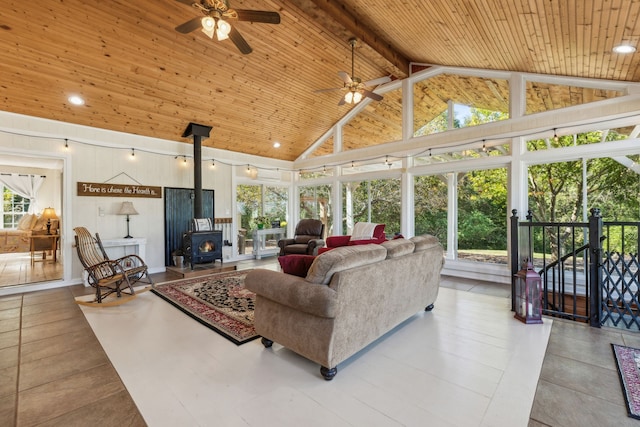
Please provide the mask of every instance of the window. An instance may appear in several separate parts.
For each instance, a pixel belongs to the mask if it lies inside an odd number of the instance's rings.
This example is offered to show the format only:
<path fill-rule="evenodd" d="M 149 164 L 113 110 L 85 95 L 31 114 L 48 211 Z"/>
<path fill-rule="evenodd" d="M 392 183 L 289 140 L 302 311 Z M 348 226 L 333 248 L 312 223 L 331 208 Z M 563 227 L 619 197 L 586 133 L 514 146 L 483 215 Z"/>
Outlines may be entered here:
<path fill-rule="evenodd" d="M 9 229 L 12 228 L 17 228 L 17 225 L 23 215 L 27 213 L 29 208 L 30 200 L 19 195 L 13 192 L 8 188 L 3 186 L 3 203 L 2 207 L 3 221 L 3 228 Z"/>
<path fill-rule="evenodd" d="M 500 264 L 507 264 L 507 171 L 505 167 L 496 169 L 469 171 L 458 176 L 458 258 L 470 261 L 476 261 Z"/>
<path fill-rule="evenodd" d="M 400 232 L 401 202 L 400 179 L 382 179 L 378 180 L 344 182 L 342 200 L 343 210 L 343 234 L 350 234 L 356 222 L 369 222 L 385 224 L 385 232 L 388 237 L 392 237 L 396 233 Z"/>
<path fill-rule="evenodd" d="M 447 243 L 447 218 L 448 196 L 447 180 L 445 176 L 418 176 L 414 178 L 414 223 L 415 235 L 429 234 L 437 236 L 446 251 Z"/>
<path fill-rule="evenodd" d="M 331 185 L 325 184 L 326 185 L 308 186 L 299 187 L 300 213 L 300 219 L 319 219 L 325 224 L 325 232 L 327 236 L 331 235 L 333 226 L 332 210 L 331 203 Z"/>
<path fill-rule="evenodd" d="M 237 185 L 237 210 L 240 215 L 240 220 L 239 231 L 241 236 L 246 239 L 239 249 L 241 255 L 253 254 L 253 231 L 258 229 L 260 224 L 266 228 L 270 228 L 272 222 L 278 222 L 285 221 L 288 217 L 287 206 L 288 208 L 288 190 L 284 187 L 260 185 Z M 276 246 L 277 242 L 268 239 L 267 244 L 272 247 Z M 262 221 L 267 221 L 266 225 Z"/>

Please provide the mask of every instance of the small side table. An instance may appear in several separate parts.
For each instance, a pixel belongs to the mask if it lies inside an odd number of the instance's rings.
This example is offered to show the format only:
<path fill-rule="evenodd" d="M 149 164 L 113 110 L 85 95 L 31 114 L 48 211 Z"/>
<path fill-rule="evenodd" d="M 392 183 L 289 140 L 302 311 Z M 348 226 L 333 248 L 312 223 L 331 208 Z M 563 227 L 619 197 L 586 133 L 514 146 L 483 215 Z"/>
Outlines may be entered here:
<path fill-rule="evenodd" d="M 253 232 L 253 236 L 254 254 L 256 259 L 261 259 L 262 256 L 271 255 L 276 255 L 279 253 L 279 249 L 277 245 L 273 248 L 267 247 L 266 242 L 268 236 L 275 238 L 276 242 L 280 239 L 285 237 L 286 233 L 286 228 L 273 228 L 271 229 L 258 229 Z"/>
<path fill-rule="evenodd" d="M 35 258 L 35 253 L 41 251 L 43 252 L 43 257 L 41 261 L 46 261 L 46 251 L 52 251 L 53 257 L 52 261 L 57 263 L 57 248 L 58 244 L 59 236 L 58 234 L 44 234 L 42 235 L 34 235 L 30 236 L 30 243 L 31 263 L 32 267 L 36 261 Z"/>

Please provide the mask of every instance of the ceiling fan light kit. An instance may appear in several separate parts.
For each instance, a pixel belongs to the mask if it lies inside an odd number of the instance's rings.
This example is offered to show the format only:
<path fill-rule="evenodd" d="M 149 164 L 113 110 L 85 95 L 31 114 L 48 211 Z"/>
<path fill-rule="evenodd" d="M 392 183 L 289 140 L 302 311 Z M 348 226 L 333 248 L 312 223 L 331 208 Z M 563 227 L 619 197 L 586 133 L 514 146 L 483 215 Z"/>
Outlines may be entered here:
<path fill-rule="evenodd" d="M 252 49 L 243 37 L 228 21 L 232 19 L 239 21 L 244 21 L 260 23 L 280 24 L 280 16 L 277 12 L 233 9 L 229 8 L 228 0 L 176 0 L 179 2 L 193 7 L 199 10 L 205 16 L 194 18 L 174 28 L 180 33 L 187 34 L 201 27 L 201 31 L 211 39 L 215 36 L 218 41 L 230 39 L 243 54 L 248 54 L 252 52 Z"/>
<path fill-rule="evenodd" d="M 383 100 L 382 96 L 366 89 L 369 86 L 377 86 L 391 81 L 391 77 L 387 76 L 363 82 L 360 77 L 355 77 L 354 65 L 355 61 L 355 47 L 357 43 L 357 38 L 352 38 L 348 40 L 351 47 L 352 61 L 351 72 L 351 76 L 347 73 L 343 71 L 338 72 L 339 77 L 343 80 L 343 87 L 337 88 L 316 90 L 315 93 L 337 90 L 345 90 L 347 91 L 338 103 L 338 105 L 351 104 L 357 104 L 365 97 L 378 101 Z"/>

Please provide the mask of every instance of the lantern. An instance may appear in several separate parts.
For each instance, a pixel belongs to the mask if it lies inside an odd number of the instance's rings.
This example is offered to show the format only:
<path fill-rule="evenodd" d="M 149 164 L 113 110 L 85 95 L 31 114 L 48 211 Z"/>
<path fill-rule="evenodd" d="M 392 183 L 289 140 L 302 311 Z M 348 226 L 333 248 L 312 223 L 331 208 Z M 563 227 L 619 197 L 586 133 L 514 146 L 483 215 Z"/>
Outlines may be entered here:
<path fill-rule="evenodd" d="M 527 324 L 542 323 L 542 308 L 541 304 L 542 288 L 542 281 L 540 275 L 535 272 L 533 265 L 528 259 L 523 264 L 522 269 L 515 274 L 516 278 L 515 282 L 515 318 Z"/>

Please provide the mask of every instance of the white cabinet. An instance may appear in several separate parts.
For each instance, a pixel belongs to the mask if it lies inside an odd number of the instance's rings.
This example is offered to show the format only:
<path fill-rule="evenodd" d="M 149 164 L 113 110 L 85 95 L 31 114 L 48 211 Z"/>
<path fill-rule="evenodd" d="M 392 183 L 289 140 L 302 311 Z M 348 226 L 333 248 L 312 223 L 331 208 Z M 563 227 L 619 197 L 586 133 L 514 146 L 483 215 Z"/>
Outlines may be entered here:
<path fill-rule="evenodd" d="M 127 255 L 134 254 L 145 260 L 147 238 L 119 238 L 117 239 L 109 239 L 101 240 L 106 253 L 110 259 L 116 259 Z"/>

